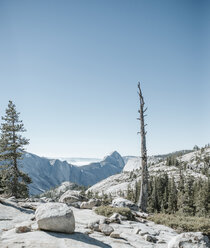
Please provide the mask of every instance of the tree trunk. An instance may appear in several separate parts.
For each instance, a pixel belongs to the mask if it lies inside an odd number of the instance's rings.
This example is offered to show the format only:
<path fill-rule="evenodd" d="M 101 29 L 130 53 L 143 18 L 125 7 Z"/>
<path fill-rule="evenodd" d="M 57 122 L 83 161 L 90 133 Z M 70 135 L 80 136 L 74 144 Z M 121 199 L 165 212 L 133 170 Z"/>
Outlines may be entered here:
<path fill-rule="evenodd" d="M 16 157 L 17 152 L 16 148 L 14 148 L 13 153 L 13 177 L 12 184 L 13 182 L 12 189 L 12 196 L 15 196 L 16 199 L 18 195 L 17 189 L 18 179 L 18 172 L 17 159 L 17 155 Z M 12 139 L 13 137 L 13 142 L 14 146 L 16 144 L 15 131 L 14 132 L 15 128 L 15 124 L 13 119 L 12 125 L 13 129 L 13 134 Z"/>
<path fill-rule="evenodd" d="M 138 91 L 140 103 L 140 107 L 139 112 L 138 110 L 140 117 L 137 119 L 140 120 L 140 132 L 139 132 L 141 136 L 141 163 L 142 167 L 141 174 L 141 187 L 139 200 L 138 205 L 141 210 L 145 212 L 146 212 L 147 207 L 148 189 L 148 178 L 147 159 L 146 139 L 146 136 L 144 120 L 145 115 L 144 114 L 147 109 L 148 108 L 144 109 L 144 99 L 141 91 L 140 84 L 139 82 L 138 85 Z"/>

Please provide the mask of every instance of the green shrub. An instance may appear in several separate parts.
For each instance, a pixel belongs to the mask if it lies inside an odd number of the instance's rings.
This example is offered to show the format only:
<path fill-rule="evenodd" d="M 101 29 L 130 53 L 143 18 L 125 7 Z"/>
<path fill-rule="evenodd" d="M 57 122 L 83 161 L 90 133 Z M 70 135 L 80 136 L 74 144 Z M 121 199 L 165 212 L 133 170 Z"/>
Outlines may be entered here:
<path fill-rule="evenodd" d="M 109 217 L 114 213 L 118 213 L 123 216 L 127 217 L 127 219 L 132 220 L 134 220 L 134 216 L 129 208 L 119 207 L 120 208 L 108 206 L 101 206 L 97 208 L 96 207 L 95 211 L 98 215 L 102 215 L 108 217 Z"/>
<path fill-rule="evenodd" d="M 190 216 L 184 216 L 176 214 L 156 214 L 149 216 L 149 220 L 153 221 L 157 224 L 162 224 L 170 227 L 176 230 L 181 233 L 182 232 L 201 232 L 207 235 L 210 235 L 210 220 L 209 218 Z"/>

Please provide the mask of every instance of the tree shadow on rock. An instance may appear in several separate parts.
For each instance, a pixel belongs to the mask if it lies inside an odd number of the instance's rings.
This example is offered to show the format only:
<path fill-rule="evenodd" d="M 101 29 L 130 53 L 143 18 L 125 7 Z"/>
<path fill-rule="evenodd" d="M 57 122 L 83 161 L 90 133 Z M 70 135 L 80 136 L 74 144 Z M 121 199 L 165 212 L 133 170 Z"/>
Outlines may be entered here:
<path fill-rule="evenodd" d="M 1 204 L 9 207 L 12 207 L 20 211 L 21 212 L 28 214 L 32 214 L 36 211 L 29 209 L 28 209 L 18 206 L 17 205 L 7 201 L 2 201 Z"/>
<path fill-rule="evenodd" d="M 78 241 L 83 242 L 87 244 L 94 245 L 103 248 L 111 248 L 111 246 L 100 241 L 96 239 L 90 237 L 86 234 L 80 232 L 76 232 L 72 234 L 68 234 L 52 232 L 47 232 L 48 234 L 57 238 L 65 239 L 69 239 Z"/>

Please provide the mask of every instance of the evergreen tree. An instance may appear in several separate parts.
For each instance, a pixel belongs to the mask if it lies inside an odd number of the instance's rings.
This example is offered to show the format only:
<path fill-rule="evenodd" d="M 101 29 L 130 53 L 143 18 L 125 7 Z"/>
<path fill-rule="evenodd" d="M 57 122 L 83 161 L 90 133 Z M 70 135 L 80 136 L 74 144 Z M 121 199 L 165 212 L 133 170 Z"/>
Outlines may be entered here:
<path fill-rule="evenodd" d="M 148 211 L 151 212 L 157 212 L 159 207 L 158 204 L 158 193 L 157 182 L 157 178 L 155 177 L 153 177 L 151 183 L 150 182 L 151 192 L 149 196 L 148 203 Z"/>
<path fill-rule="evenodd" d="M 3 172 L 4 171 L 0 170 L 0 193 L 1 195 L 4 191 L 3 178 Z"/>
<path fill-rule="evenodd" d="M 180 177 L 177 185 L 174 178 L 169 179 L 167 174 L 156 176 L 151 177 L 148 183 L 149 187 L 148 196 L 148 211 L 152 213 L 157 212 L 161 212 L 171 214 L 178 212 L 187 216 L 192 216 L 196 215 L 200 217 L 210 217 L 210 178 L 209 176 L 208 181 L 203 179 L 195 180 L 195 178 L 191 177 L 184 179 L 184 175 L 180 169 Z"/>
<path fill-rule="evenodd" d="M 175 155 L 170 155 L 172 156 L 167 157 L 166 161 L 166 165 L 169 166 L 179 166 L 179 162 L 176 157 Z"/>
<path fill-rule="evenodd" d="M 165 187 L 164 193 L 163 196 L 161 203 L 161 212 L 165 213 L 169 212 L 167 211 L 168 207 L 168 187 Z"/>
<path fill-rule="evenodd" d="M 182 204 L 184 200 L 183 197 L 184 199 L 184 188 L 185 182 L 183 172 L 181 168 L 180 167 L 179 174 L 178 188 L 177 201 L 177 208 L 181 213 L 182 205 Z"/>
<path fill-rule="evenodd" d="M 15 104 L 10 100 L 8 106 L 5 116 L 1 118 L 4 122 L 1 125 L 0 154 L 0 159 L 3 169 L 4 180 L 2 182 L 5 188 L 5 193 L 17 197 L 28 197 L 28 189 L 27 184 L 32 182 L 28 175 L 20 171 L 20 161 L 22 157 L 24 150 L 25 145 L 29 144 L 29 140 L 23 137 L 19 134 L 26 131 L 22 122 L 19 118 L 19 114 L 16 110 Z"/>
<path fill-rule="evenodd" d="M 168 188 L 168 213 L 175 213 L 177 210 L 177 190 L 173 176 L 169 181 Z"/>
<path fill-rule="evenodd" d="M 198 183 L 195 183 L 194 190 L 195 193 L 196 191 L 194 202 L 195 202 L 196 210 L 196 215 L 200 217 L 203 216 L 203 217 L 207 217 L 209 212 L 209 196 L 210 198 L 209 187 L 208 182 L 203 182 L 199 181 Z"/>
<path fill-rule="evenodd" d="M 196 144 L 193 148 L 194 151 L 198 151 L 199 149 L 199 148 Z"/>
<path fill-rule="evenodd" d="M 161 177 L 161 183 L 160 185 L 161 187 L 159 195 L 159 205 L 160 211 L 164 212 L 165 213 L 167 212 L 168 206 L 168 185 L 169 179 L 167 173 L 166 173 L 162 176 Z"/>
<path fill-rule="evenodd" d="M 157 195 L 158 199 L 157 206 L 157 211 L 160 212 L 162 207 L 164 192 L 165 194 L 165 190 L 167 191 L 168 180 L 168 176 L 166 173 L 162 175 L 160 175 L 156 178 L 157 182 Z"/>
<path fill-rule="evenodd" d="M 192 177 L 189 177 L 187 181 L 185 182 L 184 193 L 182 199 L 182 208 L 179 210 L 185 215 L 193 216 L 195 214 L 194 197 L 193 182 L 194 182 Z"/>
<path fill-rule="evenodd" d="M 135 182 L 134 195 L 134 201 L 136 204 L 139 200 L 140 191 L 141 185 L 141 181 L 140 180 Z"/>
<path fill-rule="evenodd" d="M 135 201 L 134 197 L 134 193 L 132 189 L 130 184 L 128 184 L 127 191 L 127 197 L 126 198 L 131 201 Z"/>

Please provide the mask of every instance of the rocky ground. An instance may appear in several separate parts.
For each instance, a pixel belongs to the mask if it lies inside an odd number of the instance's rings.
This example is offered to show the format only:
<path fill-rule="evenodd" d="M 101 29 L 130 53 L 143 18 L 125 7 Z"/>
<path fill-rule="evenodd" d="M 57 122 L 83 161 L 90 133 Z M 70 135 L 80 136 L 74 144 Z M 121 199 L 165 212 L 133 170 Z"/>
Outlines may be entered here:
<path fill-rule="evenodd" d="M 118 248 L 143 247 L 147 248 L 154 247 L 167 247 L 171 248 L 182 247 L 200 247 L 204 248 L 208 247 L 208 243 L 201 233 L 193 233 L 181 237 L 172 229 L 162 225 L 157 225 L 150 221 L 140 218 L 135 221 L 124 220 L 115 214 L 113 217 L 108 219 L 95 213 L 93 209 L 85 209 L 70 207 L 64 203 L 25 202 L 17 201 L 13 199 L 0 198 L 0 248 L 21 248 L 25 247 L 30 248 L 40 247 L 47 248 L 63 248 L 68 247 L 76 248 L 109 247 Z M 69 230 L 65 229 L 66 233 L 60 233 L 58 228 L 64 228 L 69 221 L 71 227 Z M 40 228 L 50 230 L 54 228 L 54 232 L 41 230 Z M 198 246 L 193 246 L 193 238 Z M 187 244 L 192 246 L 186 246 L 182 244 Z M 184 246 L 179 246 L 181 244 Z"/>

